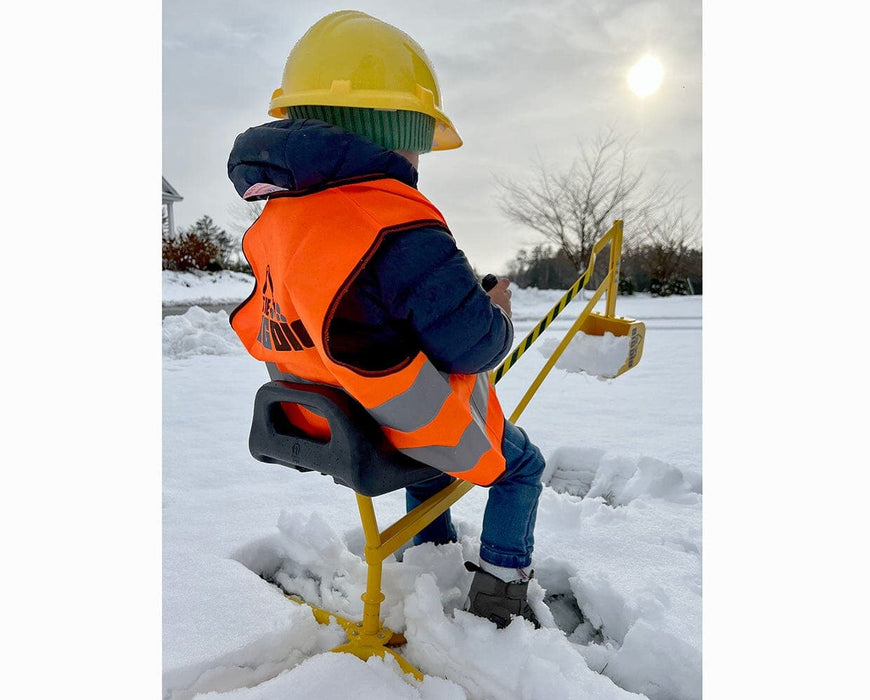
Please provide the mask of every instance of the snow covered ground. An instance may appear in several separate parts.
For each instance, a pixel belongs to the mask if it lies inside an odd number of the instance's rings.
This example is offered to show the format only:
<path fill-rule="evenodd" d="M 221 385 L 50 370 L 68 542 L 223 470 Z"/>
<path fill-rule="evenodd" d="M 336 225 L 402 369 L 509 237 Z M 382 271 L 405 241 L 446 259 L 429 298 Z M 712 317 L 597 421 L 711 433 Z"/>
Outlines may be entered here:
<path fill-rule="evenodd" d="M 229 328 L 227 313 L 196 309 L 163 319 L 163 693 L 165 699 L 210 698 L 217 700 L 360 697 L 445 699 L 472 698 L 701 698 L 702 503 L 701 434 L 701 297 L 654 298 L 637 295 L 618 299 L 617 314 L 645 321 L 648 330 L 641 364 L 613 381 L 571 371 L 573 345 L 543 384 L 518 422 L 541 448 L 548 462 L 537 524 L 533 602 L 545 627 L 537 631 L 520 619 L 503 630 L 459 610 L 470 579 L 462 560 L 475 560 L 486 489 L 475 488 L 453 508 L 461 541 L 453 546 L 408 548 L 384 567 L 385 624 L 405 632 L 408 642 L 400 653 L 426 675 L 422 684 L 401 673 L 395 663 L 327 652 L 345 638 L 338 627 L 319 626 L 307 610 L 286 600 L 271 579 L 348 618 L 360 617 L 364 584 L 363 538 L 352 493 L 326 478 L 252 460 L 246 449 L 253 394 L 267 378 L 263 367 L 247 355 Z M 230 303 L 246 298 L 252 279 L 239 274 L 187 275 L 164 273 L 164 305 Z M 509 414 L 581 307 L 575 300 L 498 384 L 498 394 Z M 518 341 L 561 295 L 555 291 L 514 290 L 513 307 Z M 375 507 L 382 527 L 403 514 L 403 496 L 397 493 L 376 498 Z"/>

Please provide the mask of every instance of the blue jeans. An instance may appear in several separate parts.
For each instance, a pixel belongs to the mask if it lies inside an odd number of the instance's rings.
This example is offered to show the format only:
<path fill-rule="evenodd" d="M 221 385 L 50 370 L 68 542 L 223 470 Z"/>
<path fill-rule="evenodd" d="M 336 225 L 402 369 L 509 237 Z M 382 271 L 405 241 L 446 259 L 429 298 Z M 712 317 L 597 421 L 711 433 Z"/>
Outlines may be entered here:
<path fill-rule="evenodd" d="M 506 421 L 502 447 L 506 462 L 506 472 L 490 487 L 482 524 L 480 558 L 496 566 L 519 568 L 530 565 L 534 542 L 534 528 L 539 497 L 542 490 L 541 476 L 545 462 L 538 448 L 532 444 L 523 430 Z M 413 538 L 415 545 L 430 542 L 441 544 L 457 541 L 457 536 L 448 509 Z M 455 480 L 453 476 L 443 475 L 411 486 L 406 489 L 406 503 L 408 512 Z"/>

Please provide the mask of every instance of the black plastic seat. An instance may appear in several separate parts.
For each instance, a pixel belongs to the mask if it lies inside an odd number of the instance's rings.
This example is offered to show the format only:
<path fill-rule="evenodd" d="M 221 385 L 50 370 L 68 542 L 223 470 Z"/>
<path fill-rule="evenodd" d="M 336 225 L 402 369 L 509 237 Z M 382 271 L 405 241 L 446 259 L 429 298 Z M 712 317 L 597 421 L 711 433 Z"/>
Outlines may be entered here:
<path fill-rule="evenodd" d="M 253 457 L 261 462 L 281 464 L 302 471 L 315 471 L 332 477 L 335 481 L 364 496 L 378 496 L 441 475 L 440 471 L 401 454 L 386 441 L 380 428 L 361 405 L 341 390 L 320 385 L 293 383 L 285 381 L 270 381 L 257 391 L 248 446 Z M 281 408 L 281 404 L 297 404 L 323 417 L 328 422 L 331 436 L 325 441 L 312 438 L 293 426 Z"/>

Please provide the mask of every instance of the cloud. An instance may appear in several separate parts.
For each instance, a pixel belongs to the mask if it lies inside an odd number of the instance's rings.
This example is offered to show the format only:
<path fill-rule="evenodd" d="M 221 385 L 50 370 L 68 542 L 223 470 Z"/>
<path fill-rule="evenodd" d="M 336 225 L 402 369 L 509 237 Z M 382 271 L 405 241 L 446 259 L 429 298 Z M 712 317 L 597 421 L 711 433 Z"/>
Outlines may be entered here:
<path fill-rule="evenodd" d="M 495 269 L 511 258 L 519 245 L 527 245 L 530 233 L 513 229 L 497 209 L 494 175 L 520 176 L 538 154 L 555 164 L 571 162 L 578 140 L 589 139 L 611 125 L 634 138 L 640 152 L 649 155 L 649 163 L 685 186 L 700 207 L 701 104 L 700 99 L 700 2 L 564 1 L 473 3 L 456 0 L 433 3 L 379 1 L 355 3 L 357 8 L 402 28 L 420 43 L 436 67 L 446 110 L 466 143 L 460 150 L 426 155 L 421 160 L 420 188 L 443 212 L 473 264 L 482 269 Z M 235 136 L 249 126 L 270 120 L 265 111 L 272 92 L 279 84 L 284 62 L 294 42 L 321 16 L 346 6 L 335 2 L 253 0 L 249 2 L 190 0 L 166 0 L 163 5 L 163 108 L 164 174 L 186 199 L 175 207 L 178 224 L 184 226 L 208 212 L 220 226 L 228 227 L 235 194 L 226 177 L 226 159 Z M 634 60 L 647 51 L 654 51 L 666 67 L 665 81 L 660 92 L 642 102 L 628 92 L 623 77 Z"/>

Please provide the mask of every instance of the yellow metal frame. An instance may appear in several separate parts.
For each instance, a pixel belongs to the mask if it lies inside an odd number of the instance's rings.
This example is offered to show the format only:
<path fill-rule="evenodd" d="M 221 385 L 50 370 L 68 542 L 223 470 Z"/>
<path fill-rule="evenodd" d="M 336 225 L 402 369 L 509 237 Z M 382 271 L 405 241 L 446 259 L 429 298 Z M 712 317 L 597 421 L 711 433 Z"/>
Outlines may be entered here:
<path fill-rule="evenodd" d="M 585 286 L 588 282 L 590 274 L 588 268 L 571 286 L 559 300 L 514 349 L 510 355 L 506 357 L 498 367 L 490 373 L 490 379 L 493 384 L 497 383 L 501 378 L 517 361 L 564 309 L 568 304 Z"/>
<path fill-rule="evenodd" d="M 606 331 L 616 336 L 630 336 L 629 351 L 628 357 L 615 376 L 622 374 L 637 365 L 642 355 L 645 332 L 645 326 L 642 322 L 615 316 L 615 307 L 618 293 L 619 271 L 623 239 L 623 221 L 617 220 L 608 232 L 594 244 L 583 280 L 584 285 L 591 276 L 599 253 L 609 244 L 610 250 L 608 273 L 600 283 L 583 309 L 530 386 L 509 418 L 510 422 L 516 422 L 550 371 L 578 332 L 582 332 L 591 335 L 603 335 Z M 595 306 L 606 293 L 605 315 L 592 312 Z"/>
<path fill-rule="evenodd" d="M 312 605 L 292 595 L 287 595 L 288 599 L 311 608 L 318 623 L 327 624 L 334 619 L 347 633 L 349 640 L 331 651 L 350 653 L 364 660 L 374 656 L 384 657 L 388 654 L 394 657 L 401 669 L 419 680 L 423 680 L 423 674 L 399 655 L 393 648 L 405 644 L 406 638 L 381 624 L 380 607 L 385 597 L 381 590 L 383 561 L 411 539 L 474 487 L 473 483 L 457 479 L 384 530 L 379 530 L 372 497 L 355 494 L 365 537 L 365 560 L 367 567 L 366 591 L 361 596 L 364 605 L 362 621 L 353 621 Z M 638 364 L 642 351 L 644 328 L 641 322 L 615 317 L 615 308 L 622 243 L 622 221 L 616 221 L 611 229 L 594 245 L 586 273 L 544 320 L 548 325 L 592 275 L 597 254 L 607 245 L 611 245 L 608 273 L 586 306 L 534 381 L 509 419 L 515 422 L 575 334 L 581 331 L 596 335 L 611 332 L 618 336 L 632 335 L 631 354 L 618 375 Z M 604 293 L 607 297 L 606 315 L 594 314 L 592 309 Z M 496 383 L 517 358 L 516 354 L 509 363 L 490 374 L 491 382 Z M 541 334 L 539 329 L 531 339 L 535 339 Z M 523 343 L 522 352 L 531 343 Z"/>
<path fill-rule="evenodd" d="M 318 623 L 327 624 L 334 619 L 348 634 L 348 642 L 330 650 L 336 652 L 348 652 L 364 660 L 374 656 L 384 658 L 386 654 L 393 656 L 403 671 L 411 674 L 419 680 L 423 680 L 423 674 L 399 655 L 392 647 L 404 645 L 406 641 L 402 634 L 394 632 L 381 624 L 380 607 L 385 597 L 381 590 L 382 573 L 384 560 L 428 525 L 457 501 L 475 485 L 470 482 L 456 480 L 436 494 L 429 498 L 383 531 L 379 530 L 372 497 L 355 494 L 365 537 L 365 560 L 367 567 L 367 577 L 366 590 L 361 597 L 364 605 L 362 621 L 355 622 L 305 602 L 295 596 L 287 595 L 288 599 L 311 608 Z"/>

